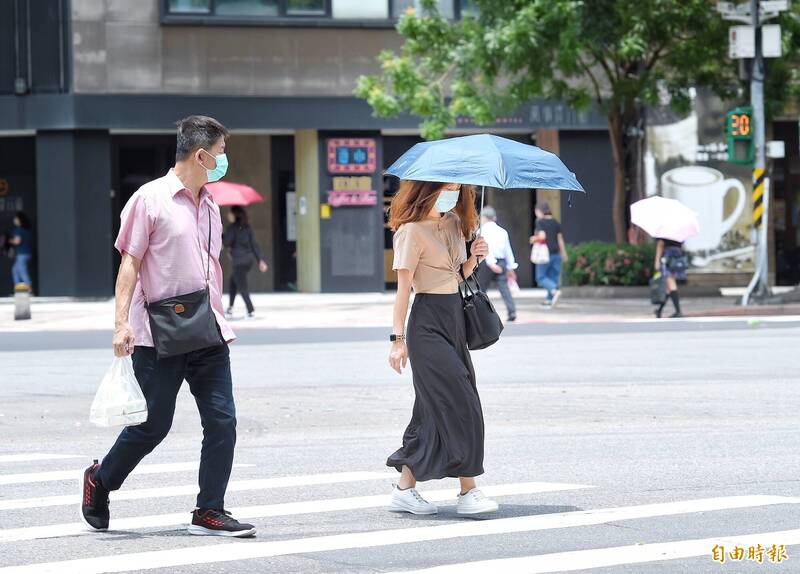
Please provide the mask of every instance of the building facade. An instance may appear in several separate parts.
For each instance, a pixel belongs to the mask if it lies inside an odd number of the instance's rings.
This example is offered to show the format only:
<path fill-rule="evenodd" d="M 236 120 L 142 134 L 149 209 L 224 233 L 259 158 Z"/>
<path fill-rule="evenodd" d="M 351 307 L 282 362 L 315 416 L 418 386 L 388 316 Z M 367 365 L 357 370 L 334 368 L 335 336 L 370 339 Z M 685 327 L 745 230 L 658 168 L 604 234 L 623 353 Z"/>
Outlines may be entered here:
<path fill-rule="evenodd" d="M 230 128 L 228 180 L 253 185 L 266 200 L 249 208 L 250 219 L 270 265 L 269 273 L 251 277 L 254 291 L 299 290 L 310 292 L 381 291 L 394 280 L 390 267 L 391 234 L 384 225 L 385 207 L 397 185 L 381 172 L 419 139 L 416 118 L 376 119 L 367 104 L 351 95 L 359 75 L 378 71 L 376 57 L 381 50 L 398 48 L 402 43 L 394 28 L 397 16 L 414 4 L 412 0 L 29 0 L 0 3 L 0 233 L 7 229 L 16 210 L 26 211 L 33 221 L 36 235 L 35 293 L 46 296 L 111 296 L 118 260 L 112 246 L 123 205 L 141 184 L 163 174 L 174 162 L 176 120 L 194 113 L 214 116 Z M 559 102 L 534 101 L 490 126 L 481 128 L 461 120 L 453 133 L 488 131 L 557 151 L 590 192 L 590 198 L 578 197 L 563 223 L 568 240 L 613 239 L 610 214 L 613 179 L 605 118 L 593 112 L 578 112 Z M 523 286 L 533 284 L 527 255 L 536 195 L 552 199 L 558 213 L 567 199 L 545 189 L 508 192 L 489 191 L 487 196 L 512 234 Z M 470 0 L 439 0 L 443 12 L 454 19 L 474 8 Z M 8 259 L 0 259 L 0 296 L 11 291 Z"/>

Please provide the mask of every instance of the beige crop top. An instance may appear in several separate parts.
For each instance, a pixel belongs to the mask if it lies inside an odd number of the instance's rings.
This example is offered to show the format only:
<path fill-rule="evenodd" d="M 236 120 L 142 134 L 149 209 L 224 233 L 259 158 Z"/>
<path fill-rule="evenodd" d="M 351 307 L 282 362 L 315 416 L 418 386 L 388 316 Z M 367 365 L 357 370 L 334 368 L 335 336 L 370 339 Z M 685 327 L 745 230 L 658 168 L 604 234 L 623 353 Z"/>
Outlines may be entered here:
<path fill-rule="evenodd" d="M 393 270 L 408 269 L 413 273 L 412 285 L 416 293 L 450 294 L 458 292 L 460 277 L 459 267 L 467 260 L 466 244 L 461 231 L 459 217 L 455 214 L 449 211 L 438 220 L 429 219 L 404 224 L 395 232 L 393 241 L 394 251 Z"/>

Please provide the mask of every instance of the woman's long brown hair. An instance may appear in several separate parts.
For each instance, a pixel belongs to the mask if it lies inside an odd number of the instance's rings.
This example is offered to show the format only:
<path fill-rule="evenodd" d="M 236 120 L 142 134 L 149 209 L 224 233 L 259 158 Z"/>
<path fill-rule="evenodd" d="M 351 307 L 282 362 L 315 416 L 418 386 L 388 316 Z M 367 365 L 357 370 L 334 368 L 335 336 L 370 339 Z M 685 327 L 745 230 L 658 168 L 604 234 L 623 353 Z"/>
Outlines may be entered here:
<path fill-rule="evenodd" d="M 436 201 L 440 189 L 445 183 L 408 180 L 402 180 L 398 191 L 391 201 L 389 223 L 392 230 L 396 231 L 402 224 L 424 220 L 432 209 Z M 458 202 L 453 211 L 459 216 L 462 234 L 466 240 L 471 240 L 474 232 L 477 227 L 478 215 L 475 206 L 475 193 L 474 186 L 462 185 Z"/>

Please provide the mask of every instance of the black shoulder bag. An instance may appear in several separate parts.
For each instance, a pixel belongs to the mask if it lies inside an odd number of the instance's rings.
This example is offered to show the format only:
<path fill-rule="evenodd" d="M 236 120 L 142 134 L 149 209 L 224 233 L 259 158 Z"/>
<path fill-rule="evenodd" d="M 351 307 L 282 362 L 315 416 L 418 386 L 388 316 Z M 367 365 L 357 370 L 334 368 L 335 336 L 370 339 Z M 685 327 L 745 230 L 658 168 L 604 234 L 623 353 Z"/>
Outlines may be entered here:
<path fill-rule="evenodd" d="M 459 266 L 460 274 L 464 280 L 459 286 L 459 292 L 461 296 L 466 326 L 467 343 L 468 349 L 473 350 L 483 349 L 492 345 L 499 339 L 504 327 L 487 294 L 482 291 L 474 273 L 468 278 L 464 277 L 463 266 Z"/>
<path fill-rule="evenodd" d="M 222 338 L 211 306 L 209 289 L 211 232 L 211 210 L 209 206 L 209 216 L 206 282 L 205 288 L 191 293 L 167 298 L 153 302 L 145 302 L 155 348 L 159 359 L 187 353 L 201 349 L 219 345 L 224 342 Z"/>

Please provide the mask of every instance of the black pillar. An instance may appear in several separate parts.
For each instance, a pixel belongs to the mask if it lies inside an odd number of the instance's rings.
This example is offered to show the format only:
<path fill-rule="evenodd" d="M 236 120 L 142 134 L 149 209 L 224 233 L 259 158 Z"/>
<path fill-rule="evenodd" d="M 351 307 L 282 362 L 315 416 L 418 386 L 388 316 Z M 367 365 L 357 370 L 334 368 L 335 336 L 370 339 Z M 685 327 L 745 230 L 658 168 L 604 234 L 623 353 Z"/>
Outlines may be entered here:
<path fill-rule="evenodd" d="M 36 133 L 36 174 L 38 219 L 37 236 L 40 285 L 39 294 L 43 296 L 72 296 L 79 297 L 112 296 L 112 260 L 110 139 L 107 131 L 46 131 Z"/>

